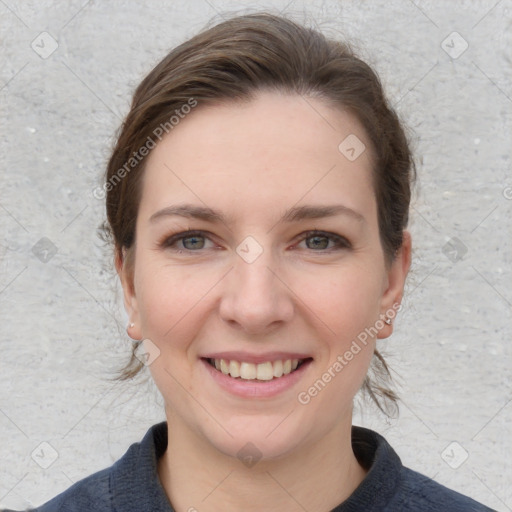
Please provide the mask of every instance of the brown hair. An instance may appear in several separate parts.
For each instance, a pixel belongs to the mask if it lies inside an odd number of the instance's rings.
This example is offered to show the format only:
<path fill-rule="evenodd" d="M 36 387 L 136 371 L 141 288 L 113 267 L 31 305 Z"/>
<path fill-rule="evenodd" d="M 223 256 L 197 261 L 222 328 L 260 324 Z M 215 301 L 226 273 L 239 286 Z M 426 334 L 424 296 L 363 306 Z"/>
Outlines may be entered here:
<path fill-rule="evenodd" d="M 293 94 L 314 96 L 355 114 L 364 127 L 372 143 L 375 159 L 373 182 L 377 204 L 380 238 L 387 265 L 392 262 L 403 241 L 403 231 L 407 226 L 412 183 L 416 180 L 416 170 L 407 139 L 398 117 L 385 98 L 379 78 L 367 64 L 357 57 L 349 44 L 327 38 L 318 31 L 302 26 L 286 18 L 266 13 L 258 13 L 235 17 L 203 31 L 174 49 L 149 73 L 136 89 L 130 110 L 121 128 L 106 171 L 106 205 L 108 222 L 103 225 L 103 233 L 114 245 L 116 258 L 122 258 L 125 250 L 125 265 L 132 270 L 136 222 L 141 193 L 141 182 L 145 161 L 139 154 L 141 148 L 148 145 L 163 126 L 171 128 L 169 119 L 193 99 L 200 105 L 236 100 L 249 100 L 257 90 L 270 89 Z M 392 375 L 382 356 L 376 349 L 370 370 L 363 384 L 363 389 L 382 411 L 388 414 L 397 407 L 397 395 L 385 385 Z M 126 380 L 136 376 L 143 367 L 135 355 L 136 342 L 129 362 L 114 380 Z"/>

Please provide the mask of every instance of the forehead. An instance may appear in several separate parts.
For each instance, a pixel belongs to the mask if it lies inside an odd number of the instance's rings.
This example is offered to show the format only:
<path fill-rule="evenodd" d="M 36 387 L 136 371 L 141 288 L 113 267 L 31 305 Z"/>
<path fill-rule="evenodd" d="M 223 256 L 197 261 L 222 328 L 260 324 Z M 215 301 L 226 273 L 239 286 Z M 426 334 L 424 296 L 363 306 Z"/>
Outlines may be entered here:
<path fill-rule="evenodd" d="M 175 198 L 223 209 L 233 208 L 237 216 L 255 209 L 262 212 L 272 208 L 282 209 L 303 202 L 329 203 L 340 202 L 356 210 L 366 209 L 367 214 L 373 214 L 372 161 L 371 146 L 367 135 L 356 117 L 348 112 L 336 109 L 320 99 L 265 91 L 248 102 L 225 102 L 220 104 L 204 106 L 199 105 L 179 122 L 156 146 L 147 157 L 140 214 L 151 215 L 151 211 L 166 207 Z M 361 154 L 353 160 L 353 153 L 347 153 L 347 144 Z"/>

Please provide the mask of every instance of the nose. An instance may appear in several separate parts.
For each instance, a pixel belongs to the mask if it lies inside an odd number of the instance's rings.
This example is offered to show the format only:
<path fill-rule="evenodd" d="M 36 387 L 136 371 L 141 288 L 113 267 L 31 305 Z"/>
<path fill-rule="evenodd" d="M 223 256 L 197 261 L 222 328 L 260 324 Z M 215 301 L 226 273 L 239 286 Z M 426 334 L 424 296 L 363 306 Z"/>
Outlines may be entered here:
<path fill-rule="evenodd" d="M 236 253 L 233 256 L 233 267 L 224 280 L 224 286 L 220 303 L 220 316 L 225 321 L 248 334 L 265 334 L 290 321 L 293 316 L 294 310 L 293 294 L 287 285 L 285 276 L 279 269 L 278 263 L 269 251 L 264 250 L 256 260 L 251 262 L 247 261 Z"/>

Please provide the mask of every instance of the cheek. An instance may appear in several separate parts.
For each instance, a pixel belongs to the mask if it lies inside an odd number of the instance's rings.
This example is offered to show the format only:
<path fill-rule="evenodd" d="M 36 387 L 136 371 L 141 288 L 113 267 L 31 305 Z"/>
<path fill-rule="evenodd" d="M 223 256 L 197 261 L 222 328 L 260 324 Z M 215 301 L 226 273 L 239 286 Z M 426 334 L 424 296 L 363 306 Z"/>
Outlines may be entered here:
<path fill-rule="evenodd" d="M 192 270 L 188 268 L 166 264 L 156 259 L 142 257 L 139 261 L 139 266 L 136 270 L 135 282 L 139 309 L 144 336 L 159 342 L 173 339 L 173 345 L 186 338 L 185 331 L 190 325 L 191 318 L 195 318 L 202 310 L 207 301 L 202 300 L 215 283 L 213 272 L 205 272 L 198 267 Z"/>
<path fill-rule="evenodd" d="M 304 302 L 316 318 L 316 334 L 324 355 L 321 359 L 317 377 L 321 380 L 320 389 L 325 385 L 326 389 L 317 405 L 321 403 L 339 404 L 332 409 L 333 417 L 340 412 L 339 408 L 347 405 L 362 385 L 372 358 L 375 345 L 374 333 L 371 328 L 379 317 L 380 289 L 377 285 L 379 276 L 366 265 L 359 264 L 328 270 L 324 276 L 321 272 L 301 278 L 300 296 L 305 298 Z"/>
<path fill-rule="evenodd" d="M 324 425 L 333 423 L 350 411 L 354 397 L 363 384 L 373 355 L 375 341 L 367 329 L 374 325 L 379 313 L 380 290 L 376 284 L 376 276 L 367 266 L 348 264 L 342 268 L 328 270 L 327 275 L 320 273 L 302 278 L 300 292 L 308 309 L 311 310 L 310 318 L 315 318 L 315 332 L 320 350 L 317 369 L 313 377 L 300 392 L 298 397 L 299 403 L 307 405 L 303 412 L 310 417 L 321 418 Z"/>
<path fill-rule="evenodd" d="M 198 284 L 197 276 L 190 272 L 163 265 L 153 264 L 141 261 L 141 270 L 138 277 L 138 302 L 143 337 L 150 339 L 159 349 L 158 355 L 149 367 L 152 377 L 167 403 L 171 403 L 179 409 L 188 407 L 186 388 L 190 392 L 190 375 L 194 362 L 188 352 L 198 315 L 205 314 L 201 308 L 205 306 L 201 299 L 205 293 Z"/>
<path fill-rule="evenodd" d="M 371 324 L 378 318 L 380 297 L 379 278 L 376 273 L 369 270 L 372 266 L 348 264 L 338 268 L 325 268 L 299 274 L 294 279 L 296 284 L 293 288 L 297 295 L 314 313 L 330 333 L 339 342 L 351 339 Z"/>

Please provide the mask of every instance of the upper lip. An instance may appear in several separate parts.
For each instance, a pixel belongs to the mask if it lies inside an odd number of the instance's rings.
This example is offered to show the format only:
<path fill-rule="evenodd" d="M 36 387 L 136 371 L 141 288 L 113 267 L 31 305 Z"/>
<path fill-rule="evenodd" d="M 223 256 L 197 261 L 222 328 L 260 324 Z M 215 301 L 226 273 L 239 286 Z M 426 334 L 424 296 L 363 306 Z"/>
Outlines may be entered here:
<path fill-rule="evenodd" d="M 272 361 L 294 359 L 299 359 L 299 360 L 311 358 L 311 355 L 295 352 L 290 352 L 276 351 L 259 354 L 257 354 L 241 351 L 231 351 L 227 352 L 221 352 L 209 353 L 200 357 L 208 359 L 217 359 L 232 360 L 257 364 Z"/>

